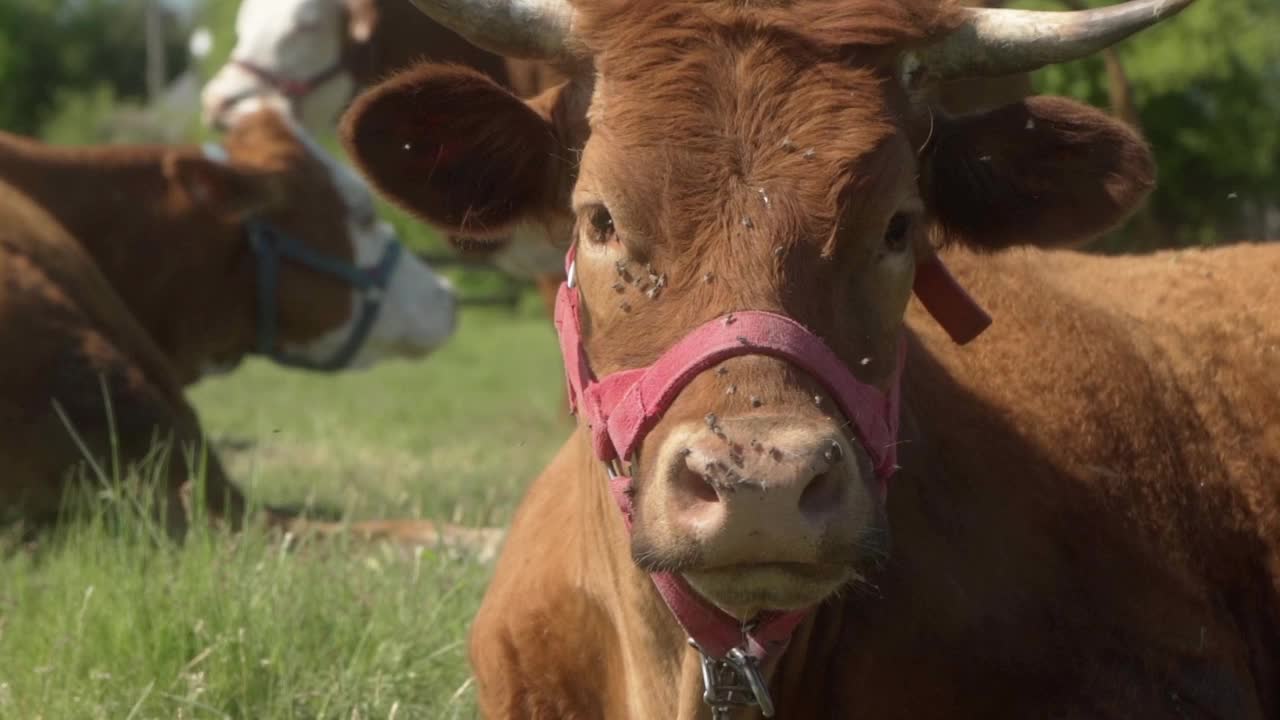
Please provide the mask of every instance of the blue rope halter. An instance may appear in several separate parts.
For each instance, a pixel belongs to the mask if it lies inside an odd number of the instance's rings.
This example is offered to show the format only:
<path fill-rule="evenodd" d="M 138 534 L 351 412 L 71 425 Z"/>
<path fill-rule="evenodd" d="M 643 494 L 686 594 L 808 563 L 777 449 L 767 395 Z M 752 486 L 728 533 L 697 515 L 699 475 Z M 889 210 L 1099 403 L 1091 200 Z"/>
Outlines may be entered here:
<path fill-rule="evenodd" d="M 284 366 L 319 371 L 336 371 L 346 367 L 366 341 L 381 309 L 384 294 L 391 276 L 400 258 L 402 247 L 398 241 L 389 243 L 381 259 L 373 267 L 365 268 L 321 254 L 304 244 L 282 233 L 262 219 L 252 219 L 247 224 L 249 243 L 257 258 L 257 352 Z M 289 259 L 309 269 L 340 278 L 361 294 L 359 315 L 348 337 L 332 356 L 320 361 L 284 352 L 278 345 L 278 305 L 279 271 L 282 259 Z"/>

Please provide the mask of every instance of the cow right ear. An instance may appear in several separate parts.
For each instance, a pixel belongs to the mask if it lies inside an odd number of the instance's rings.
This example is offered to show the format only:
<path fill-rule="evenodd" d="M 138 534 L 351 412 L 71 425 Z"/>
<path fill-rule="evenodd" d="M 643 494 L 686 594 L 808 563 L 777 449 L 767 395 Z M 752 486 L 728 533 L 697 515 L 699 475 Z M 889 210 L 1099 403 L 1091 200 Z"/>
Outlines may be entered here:
<path fill-rule="evenodd" d="M 163 171 L 165 176 L 192 205 L 205 208 L 214 215 L 229 222 L 240 222 L 275 205 L 279 196 L 269 176 L 245 172 L 237 168 L 206 158 L 173 151 L 163 158 Z"/>
<path fill-rule="evenodd" d="M 479 72 L 456 66 L 423 64 L 401 73 L 359 96 L 344 116 L 340 130 L 343 147 L 374 186 L 388 199 L 426 222 L 451 233 L 480 238 L 500 236 L 518 222 L 544 215 L 554 204 L 562 154 L 557 132 L 547 117 Z"/>
<path fill-rule="evenodd" d="M 1155 165 L 1148 145 L 1132 128 L 1102 111 L 1068 99 L 1043 96 L 1025 99 L 988 112 L 952 118 L 939 117 L 921 168 L 921 191 L 944 239 L 991 251 L 1017 245 L 1064 246 L 1083 243 L 1118 225 L 1138 207 L 1155 185 Z"/>

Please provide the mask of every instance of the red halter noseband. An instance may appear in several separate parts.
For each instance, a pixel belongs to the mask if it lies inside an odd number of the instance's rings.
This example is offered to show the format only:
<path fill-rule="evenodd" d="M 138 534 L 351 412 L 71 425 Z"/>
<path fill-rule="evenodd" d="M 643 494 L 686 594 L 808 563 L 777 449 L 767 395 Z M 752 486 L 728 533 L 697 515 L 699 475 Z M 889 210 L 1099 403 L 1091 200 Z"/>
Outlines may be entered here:
<path fill-rule="evenodd" d="M 681 392 L 698 374 L 732 357 L 753 354 L 782 358 L 808 373 L 828 390 L 872 460 L 882 498 L 888 478 L 895 472 L 901 374 L 905 358 L 905 337 L 900 343 L 888 393 L 858 380 L 843 361 L 816 335 L 791 318 L 771 312 L 753 311 L 733 312 L 695 328 L 648 367 L 622 371 L 597 379 L 591 370 L 581 335 L 579 291 L 575 288 L 575 244 L 566 257 L 568 279 L 558 290 L 555 319 L 565 366 L 571 411 L 586 417 L 595 456 L 606 465 L 612 493 L 630 531 L 632 513 L 626 464 Z M 785 648 L 793 630 L 809 611 L 766 613 L 747 626 L 698 596 L 677 573 L 656 573 L 650 575 L 659 593 L 704 658 L 753 658 L 758 661 Z M 913 291 L 957 343 L 969 342 L 988 326 L 992 320 L 963 290 L 937 258 L 919 265 Z"/>
<path fill-rule="evenodd" d="M 249 61 L 233 58 L 228 61 L 228 65 L 234 66 L 253 76 L 293 103 L 300 103 L 309 95 L 323 85 L 346 70 L 344 58 L 340 57 L 335 63 L 308 79 L 296 80 L 280 76 Z M 225 98 L 219 105 L 219 109 L 227 109 L 248 98 L 263 94 L 262 90 L 253 88 Z"/>
<path fill-rule="evenodd" d="M 298 80 L 284 77 L 247 60 L 233 58 L 227 62 L 252 75 L 287 97 L 294 100 L 300 100 L 345 70 L 343 59 L 341 57 L 331 65 L 309 78 Z"/>

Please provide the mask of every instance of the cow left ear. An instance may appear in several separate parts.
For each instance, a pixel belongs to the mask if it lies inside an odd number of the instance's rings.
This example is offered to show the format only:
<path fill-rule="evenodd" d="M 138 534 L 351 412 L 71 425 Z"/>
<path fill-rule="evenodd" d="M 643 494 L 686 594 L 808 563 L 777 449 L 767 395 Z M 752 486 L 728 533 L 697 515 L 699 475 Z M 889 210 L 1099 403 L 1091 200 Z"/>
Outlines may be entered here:
<path fill-rule="evenodd" d="M 348 29 L 350 37 L 357 43 L 365 43 L 370 39 L 379 17 L 376 0 L 345 0 L 348 17 Z"/>
<path fill-rule="evenodd" d="M 207 158 L 185 154 L 174 151 L 166 155 L 163 161 L 163 170 L 166 178 L 194 205 L 203 207 L 216 216 L 229 222 L 240 222 L 275 205 L 278 195 L 273 179 L 263 174 L 247 172 Z"/>
<path fill-rule="evenodd" d="M 423 64 L 397 75 L 358 97 L 344 116 L 339 132 L 346 152 L 382 195 L 414 215 L 448 233 L 477 238 L 496 238 L 521 221 L 540 220 L 557 207 L 564 165 L 561 135 L 556 126 L 554 106 L 524 102 L 480 72 L 457 66 Z"/>
<path fill-rule="evenodd" d="M 1094 108 L 1064 98 L 1034 97 L 985 113 L 935 120 L 934 134 L 922 160 L 921 191 L 943 241 L 996 250 L 1016 245 L 1063 246 L 1088 241 L 1118 225 L 1138 207 L 1155 185 L 1155 165 L 1147 144 L 1127 125 Z"/>

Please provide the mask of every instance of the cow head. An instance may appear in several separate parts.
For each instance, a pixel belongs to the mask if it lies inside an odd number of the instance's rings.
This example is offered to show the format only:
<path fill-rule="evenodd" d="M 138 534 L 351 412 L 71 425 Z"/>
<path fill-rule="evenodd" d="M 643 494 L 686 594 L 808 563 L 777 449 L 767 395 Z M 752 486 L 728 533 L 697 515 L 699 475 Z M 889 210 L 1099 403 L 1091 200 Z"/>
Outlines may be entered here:
<path fill-rule="evenodd" d="M 165 172 L 174 186 L 175 201 L 211 215 L 215 222 L 235 226 L 235 276 L 255 276 L 256 308 L 238 345 L 220 349 L 213 366 L 230 366 L 246 350 L 245 343 L 257 343 L 257 350 L 285 363 L 330 370 L 365 367 L 383 358 L 422 356 L 449 339 L 455 327 L 456 297 L 448 284 L 411 253 L 403 251 L 392 228 L 375 215 L 372 195 L 362 180 L 311 141 L 283 112 L 245 102 L 220 145 L 206 146 L 204 158 L 174 151 L 166 159 Z"/>
<path fill-rule="evenodd" d="M 344 143 L 382 193 L 447 231 L 493 232 L 530 218 L 572 217 L 585 351 L 596 377 L 647 366 L 702 323 L 752 309 L 786 314 L 820 336 L 862 382 L 889 392 L 916 266 L 946 242 L 992 251 L 1018 245 L 1057 246 L 1080 242 L 1113 227 L 1130 213 L 1154 185 L 1154 165 L 1145 143 L 1126 126 L 1087 106 L 1059 98 L 1030 98 L 981 114 L 951 118 L 929 100 L 928 85 L 942 78 L 1022 72 L 1093 52 L 1187 4 L 1140 2 L 1085 14 L 971 10 L 935 0 L 810 0 L 803 2 L 620 1 L 576 4 L 513 0 L 499 12 L 492 3 L 414 1 L 429 14 L 460 29 L 506 27 L 517 49 L 551 45 L 591 63 L 592 70 L 526 103 L 472 72 L 428 65 L 403 72 L 358 99 L 343 121 Z M 779 359 L 749 354 L 706 369 L 685 386 L 631 458 L 632 555 L 644 570 L 678 572 L 699 594 L 741 619 L 763 610 L 808 607 L 850 582 L 883 551 L 882 501 L 864 449 L 818 379 Z M 500 15 L 521 20 L 502 27 Z"/>
<path fill-rule="evenodd" d="M 377 21 L 376 0 L 241 0 L 236 21 L 236 43 L 227 62 L 208 82 L 202 92 L 203 120 L 209 127 L 224 127 L 228 114 L 239 101 L 255 96 L 274 95 L 285 99 L 293 113 L 314 133 L 329 129 L 353 91 L 353 82 L 343 63 L 345 49 L 351 42 L 360 43 L 368 40 Z"/>

